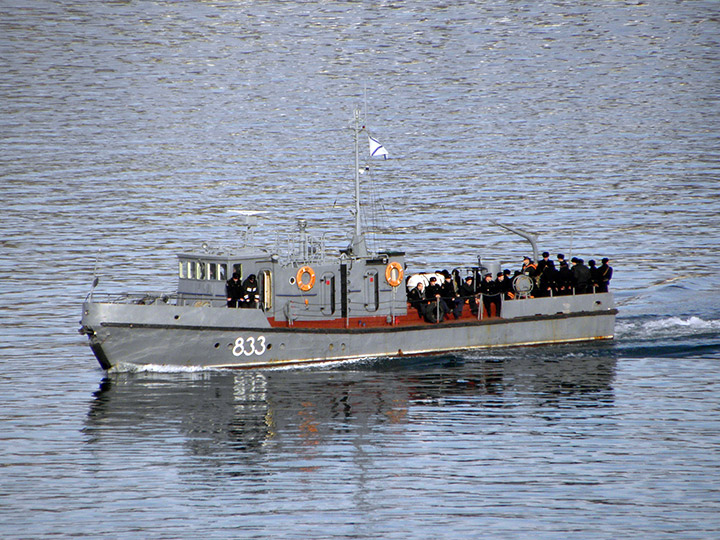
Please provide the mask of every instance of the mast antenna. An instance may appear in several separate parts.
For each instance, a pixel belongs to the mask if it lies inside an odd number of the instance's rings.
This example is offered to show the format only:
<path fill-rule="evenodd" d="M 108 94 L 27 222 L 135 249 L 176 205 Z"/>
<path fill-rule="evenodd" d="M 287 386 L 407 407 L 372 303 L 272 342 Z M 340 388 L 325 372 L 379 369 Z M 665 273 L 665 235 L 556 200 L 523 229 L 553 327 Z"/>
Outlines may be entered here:
<path fill-rule="evenodd" d="M 351 245 L 352 254 L 357 257 L 367 257 L 368 253 L 364 231 L 362 230 L 361 219 L 360 188 L 359 169 L 360 165 L 359 154 L 359 135 L 365 129 L 360 122 L 360 111 L 355 108 L 353 123 L 355 151 L 355 206 L 354 210 L 355 224 Z"/>

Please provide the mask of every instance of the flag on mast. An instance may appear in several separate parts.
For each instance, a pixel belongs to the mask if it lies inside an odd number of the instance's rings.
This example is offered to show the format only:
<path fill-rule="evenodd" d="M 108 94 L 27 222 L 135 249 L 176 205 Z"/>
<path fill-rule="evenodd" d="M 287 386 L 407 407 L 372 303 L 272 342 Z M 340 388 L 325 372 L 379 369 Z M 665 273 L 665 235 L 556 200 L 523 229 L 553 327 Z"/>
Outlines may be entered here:
<path fill-rule="evenodd" d="M 381 156 L 387 159 L 388 153 L 384 146 L 375 139 L 368 135 L 369 143 L 369 149 L 371 157 L 377 157 Z"/>

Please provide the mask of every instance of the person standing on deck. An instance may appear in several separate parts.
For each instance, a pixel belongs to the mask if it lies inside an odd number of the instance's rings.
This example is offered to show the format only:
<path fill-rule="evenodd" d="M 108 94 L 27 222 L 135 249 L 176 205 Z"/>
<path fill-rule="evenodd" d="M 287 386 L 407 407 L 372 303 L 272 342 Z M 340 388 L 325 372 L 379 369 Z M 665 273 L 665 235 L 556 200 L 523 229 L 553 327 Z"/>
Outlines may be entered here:
<path fill-rule="evenodd" d="M 237 272 L 232 274 L 232 278 L 226 282 L 226 289 L 227 307 L 231 308 L 235 308 L 239 307 L 243 299 L 245 292 L 241 283 L 239 274 Z"/>
<path fill-rule="evenodd" d="M 521 272 L 526 275 L 532 278 L 536 277 L 537 271 L 537 266 L 530 257 L 527 256 L 523 258 L 523 262 Z"/>
<path fill-rule="evenodd" d="M 598 287 L 598 292 L 608 292 L 609 288 L 609 283 L 612 278 L 613 273 L 613 269 L 608 265 L 609 259 L 603 257 L 601 266 L 598 269 L 599 278 Z"/>
<path fill-rule="evenodd" d="M 549 252 L 543 252 L 542 259 L 538 262 L 536 271 L 537 271 L 538 296 L 550 296 L 556 271 L 555 266 L 553 261 L 549 259 Z"/>
<path fill-rule="evenodd" d="M 556 277 L 555 284 L 555 292 L 559 295 L 568 295 L 572 293 L 572 283 L 573 277 L 569 267 L 565 260 L 560 260 L 559 267 Z"/>
<path fill-rule="evenodd" d="M 522 267 L 520 273 L 526 275 L 530 277 L 532 282 L 532 288 L 530 292 L 531 297 L 532 295 L 533 297 L 538 288 L 537 277 L 537 265 L 529 256 L 523 257 Z"/>
<path fill-rule="evenodd" d="M 255 274 L 250 274 L 243 284 L 244 294 L 243 296 L 242 307 L 247 308 L 257 308 L 260 300 L 259 289 Z"/>
<path fill-rule="evenodd" d="M 600 277 L 599 274 L 599 270 L 596 266 L 596 261 L 592 259 L 588 261 L 588 265 L 590 272 L 591 279 L 589 292 L 600 292 L 598 291 Z"/>
<path fill-rule="evenodd" d="M 494 315 L 500 317 L 501 301 L 501 294 L 497 282 L 493 280 L 493 276 L 490 272 L 485 275 L 485 280 L 481 283 L 480 290 L 482 294 L 483 304 L 486 311 L 491 318 Z M 496 307 L 493 314 L 492 308 L 493 304 Z"/>
<path fill-rule="evenodd" d="M 497 277 L 495 281 L 499 292 L 504 299 L 508 300 L 512 298 L 512 284 L 510 280 L 506 278 L 505 272 L 498 272 Z"/>
<path fill-rule="evenodd" d="M 584 263 L 583 259 L 573 257 L 571 260 L 573 266 L 571 270 L 573 278 L 573 285 L 574 285 L 576 294 L 583 294 L 587 293 L 591 282 L 591 276 L 589 268 Z"/>

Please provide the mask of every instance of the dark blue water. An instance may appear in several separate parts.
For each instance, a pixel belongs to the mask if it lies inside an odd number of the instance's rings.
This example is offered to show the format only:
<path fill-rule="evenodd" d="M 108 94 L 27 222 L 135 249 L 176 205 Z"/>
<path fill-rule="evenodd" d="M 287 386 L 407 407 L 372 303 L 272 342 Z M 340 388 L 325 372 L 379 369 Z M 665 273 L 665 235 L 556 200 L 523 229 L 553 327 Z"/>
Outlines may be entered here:
<path fill-rule="evenodd" d="M 717 538 L 720 534 L 720 281 L 718 262 L 720 199 L 719 6 L 713 1 L 564 3 L 497 1 L 477 3 L 405 2 L 3 2 L 0 29 L 0 532 L 3 538 L 589 538 Z M 348 125 L 355 107 L 366 111 L 371 131 L 391 153 L 365 176 L 364 199 L 372 204 L 373 248 L 404 249 L 414 270 L 492 259 L 515 269 L 529 247 L 490 223 L 493 219 L 539 232 L 541 249 L 586 258 L 611 257 L 619 315 L 613 344 L 497 350 L 421 360 L 365 360 L 340 367 L 246 373 L 149 370 L 105 374 L 77 331 L 81 304 L 97 271 L 102 292 L 164 292 L 176 288 L 175 252 L 199 245 L 238 246 L 240 235 L 234 211 L 258 211 L 257 241 L 270 243 L 304 217 L 333 250 L 346 246 L 352 220 L 353 147 Z"/>

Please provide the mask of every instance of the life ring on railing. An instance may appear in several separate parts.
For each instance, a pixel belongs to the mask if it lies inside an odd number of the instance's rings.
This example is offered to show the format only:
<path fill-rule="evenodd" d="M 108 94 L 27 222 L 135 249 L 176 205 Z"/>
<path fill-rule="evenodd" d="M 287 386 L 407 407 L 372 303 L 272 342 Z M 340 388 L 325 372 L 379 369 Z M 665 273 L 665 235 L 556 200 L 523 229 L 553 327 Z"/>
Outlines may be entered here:
<path fill-rule="evenodd" d="M 402 283 L 403 277 L 403 268 L 398 262 L 394 261 L 389 263 L 386 267 L 385 272 L 385 276 L 387 283 L 393 287 L 397 287 Z"/>
<path fill-rule="evenodd" d="M 305 265 L 299 269 L 296 275 L 296 279 L 297 285 L 301 291 L 308 291 L 312 289 L 315 283 L 316 277 L 315 273 L 310 266 Z M 310 278 L 306 282 L 304 279 L 306 275 Z"/>

